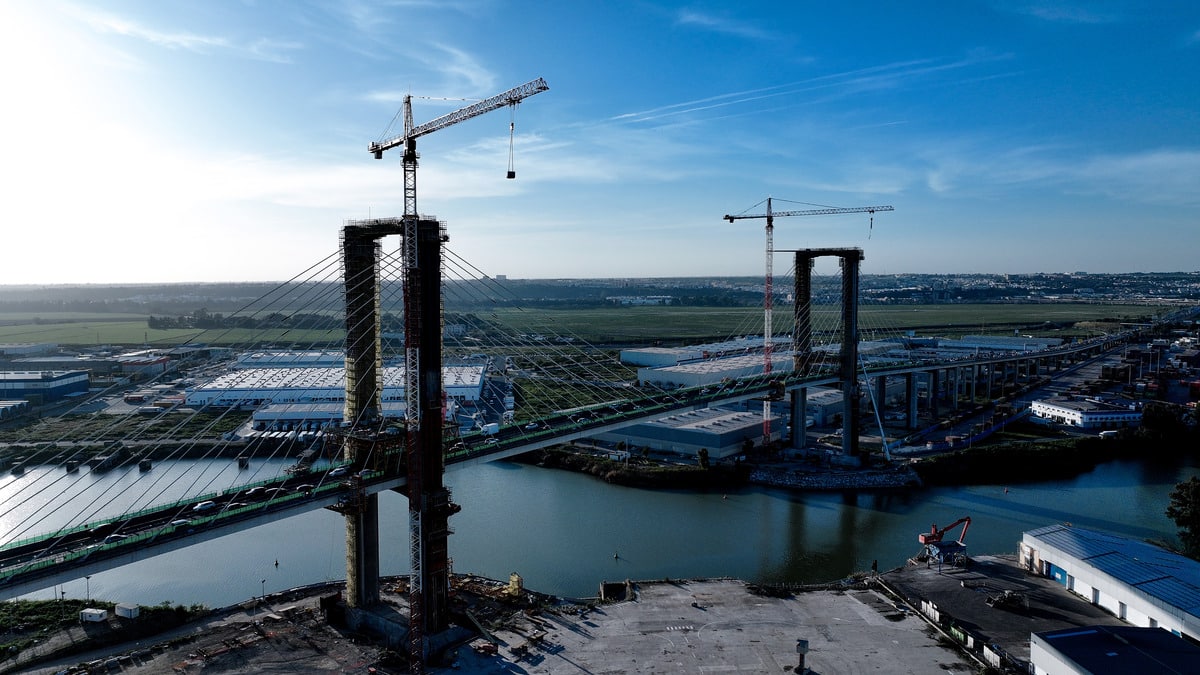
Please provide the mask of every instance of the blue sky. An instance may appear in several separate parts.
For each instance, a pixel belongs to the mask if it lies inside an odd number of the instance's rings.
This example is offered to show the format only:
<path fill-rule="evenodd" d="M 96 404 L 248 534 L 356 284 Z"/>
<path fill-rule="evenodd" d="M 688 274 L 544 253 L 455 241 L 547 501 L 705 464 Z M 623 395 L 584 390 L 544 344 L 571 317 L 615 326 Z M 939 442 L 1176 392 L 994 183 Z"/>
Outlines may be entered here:
<path fill-rule="evenodd" d="M 376 162 L 365 149 L 384 132 L 410 92 L 417 124 L 541 76 L 551 89 L 526 100 L 516 111 L 516 181 L 506 180 L 509 112 L 500 109 L 419 139 L 418 206 L 448 223 L 451 249 L 484 272 L 517 278 L 751 275 L 763 271 L 763 220 L 724 222 L 724 213 L 761 212 L 764 198 L 836 206 L 893 205 L 870 226 L 864 215 L 777 219 L 776 248 L 861 246 L 864 273 L 1138 272 L 1200 269 L 1200 3 L 1115 1 L 805 2 L 505 2 L 489 0 L 310 1 L 14 0 L 0 5 L 0 56 L 5 75 L 0 134 L 5 252 L 0 284 L 287 280 L 336 250 L 343 220 L 402 214 L 403 184 L 398 151 Z"/>

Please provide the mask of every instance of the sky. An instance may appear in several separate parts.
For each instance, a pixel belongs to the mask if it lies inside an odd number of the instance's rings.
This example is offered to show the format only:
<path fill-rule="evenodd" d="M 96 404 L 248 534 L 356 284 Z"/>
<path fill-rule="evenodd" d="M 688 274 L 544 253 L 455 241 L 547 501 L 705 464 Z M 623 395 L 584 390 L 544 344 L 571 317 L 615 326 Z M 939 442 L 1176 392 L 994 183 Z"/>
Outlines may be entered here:
<path fill-rule="evenodd" d="M 4 93 L 0 114 L 1 284 L 80 284 L 289 280 L 338 250 L 339 230 L 347 220 L 403 215 L 403 179 L 398 149 L 375 161 L 367 145 L 390 135 L 406 94 L 417 125 L 542 76 L 550 90 L 419 138 L 418 211 L 446 222 L 449 250 L 486 274 L 525 279 L 757 275 L 765 268 L 764 219 L 724 221 L 724 214 L 764 214 L 768 196 L 775 211 L 889 205 L 894 212 L 775 218 L 774 248 L 862 247 L 864 274 L 1200 271 L 1200 3 L 1109 0 L 971 0 L 913 3 L 420 0 L 87 0 L 7 0 L 0 4 L 0 64 Z M 511 124 L 515 178 L 507 181 Z"/>

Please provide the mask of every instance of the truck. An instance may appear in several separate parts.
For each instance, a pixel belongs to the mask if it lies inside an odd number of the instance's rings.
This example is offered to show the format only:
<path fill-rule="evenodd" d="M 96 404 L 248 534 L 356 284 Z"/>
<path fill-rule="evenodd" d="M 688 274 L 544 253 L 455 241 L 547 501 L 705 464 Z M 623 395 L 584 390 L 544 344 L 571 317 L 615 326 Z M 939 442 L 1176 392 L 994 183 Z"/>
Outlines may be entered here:
<path fill-rule="evenodd" d="M 499 433 L 499 429 L 500 427 L 499 423 L 488 423 L 481 426 L 481 432 L 485 435 L 493 436 Z"/>

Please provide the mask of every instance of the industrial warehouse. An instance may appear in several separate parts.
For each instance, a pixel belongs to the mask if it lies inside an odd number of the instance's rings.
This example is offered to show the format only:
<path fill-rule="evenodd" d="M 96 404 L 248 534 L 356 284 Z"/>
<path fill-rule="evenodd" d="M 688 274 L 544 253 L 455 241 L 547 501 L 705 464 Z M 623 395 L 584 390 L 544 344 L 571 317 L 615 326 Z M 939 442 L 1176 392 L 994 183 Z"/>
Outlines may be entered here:
<path fill-rule="evenodd" d="M 72 396 L 87 393 L 89 386 L 89 375 L 87 371 L 79 370 L 69 371 L 0 371 L 0 399 L 9 400 L 23 399 L 37 403 L 57 401 Z"/>
<path fill-rule="evenodd" d="M 186 405 L 193 407 L 257 407 L 267 404 L 341 403 L 345 400 L 345 369 L 341 367 L 275 367 L 269 368 L 250 368 L 232 371 L 187 391 Z M 480 399 L 484 380 L 484 366 L 448 366 L 441 369 L 446 396 L 460 403 L 473 404 Z M 382 369 L 383 388 L 382 398 L 385 408 L 389 402 L 403 405 L 405 399 L 404 383 L 405 371 L 403 366 L 387 366 Z"/>
<path fill-rule="evenodd" d="M 619 443 L 623 442 L 630 447 L 648 448 L 654 451 L 684 455 L 697 456 L 701 449 L 706 449 L 712 459 L 723 459 L 744 452 L 744 445 L 747 439 L 761 440 L 763 424 L 761 415 L 743 411 L 714 408 L 706 408 L 632 425 L 618 432 L 596 435 L 597 440 Z M 772 432 L 772 439 L 777 441 L 782 435 L 783 421 L 777 421 Z"/>
<path fill-rule="evenodd" d="M 1139 426 L 1143 417 L 1140 403 L 1126 401 L 1119 405 L 1094 398 L 1053 397 L 1045 400 L 1036 400 L 1031 403 L 1032 415 L 1038 418 L 1073 427 L 1084 429 L 1110 429 Z"/>
<path fill-rule="evenodd" d="M 1020 543 L 1019 557 L 1022 567 L 1055 580 L 1069 590 L 1134 626 L 1163 629 L 1193 640 L 1200 639 L 1200 563 L 1144 542 L 1060 523 L 1025 532 Z"/>

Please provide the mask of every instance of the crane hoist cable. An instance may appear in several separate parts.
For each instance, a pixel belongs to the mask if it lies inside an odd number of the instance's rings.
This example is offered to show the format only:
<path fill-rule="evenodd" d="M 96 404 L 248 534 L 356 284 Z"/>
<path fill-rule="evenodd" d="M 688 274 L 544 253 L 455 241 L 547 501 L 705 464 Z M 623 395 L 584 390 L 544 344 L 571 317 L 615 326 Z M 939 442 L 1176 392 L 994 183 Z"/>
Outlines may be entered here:
<path fill-rule="evenodd" d="M 510 136 L 507 173 L 506 176 L 507 179 L 515 179 L 516 175 L 514 164 L 514 146 L 515 124 L 515 115 L 518 104 L 515 103 L 510 106 Z"/>

